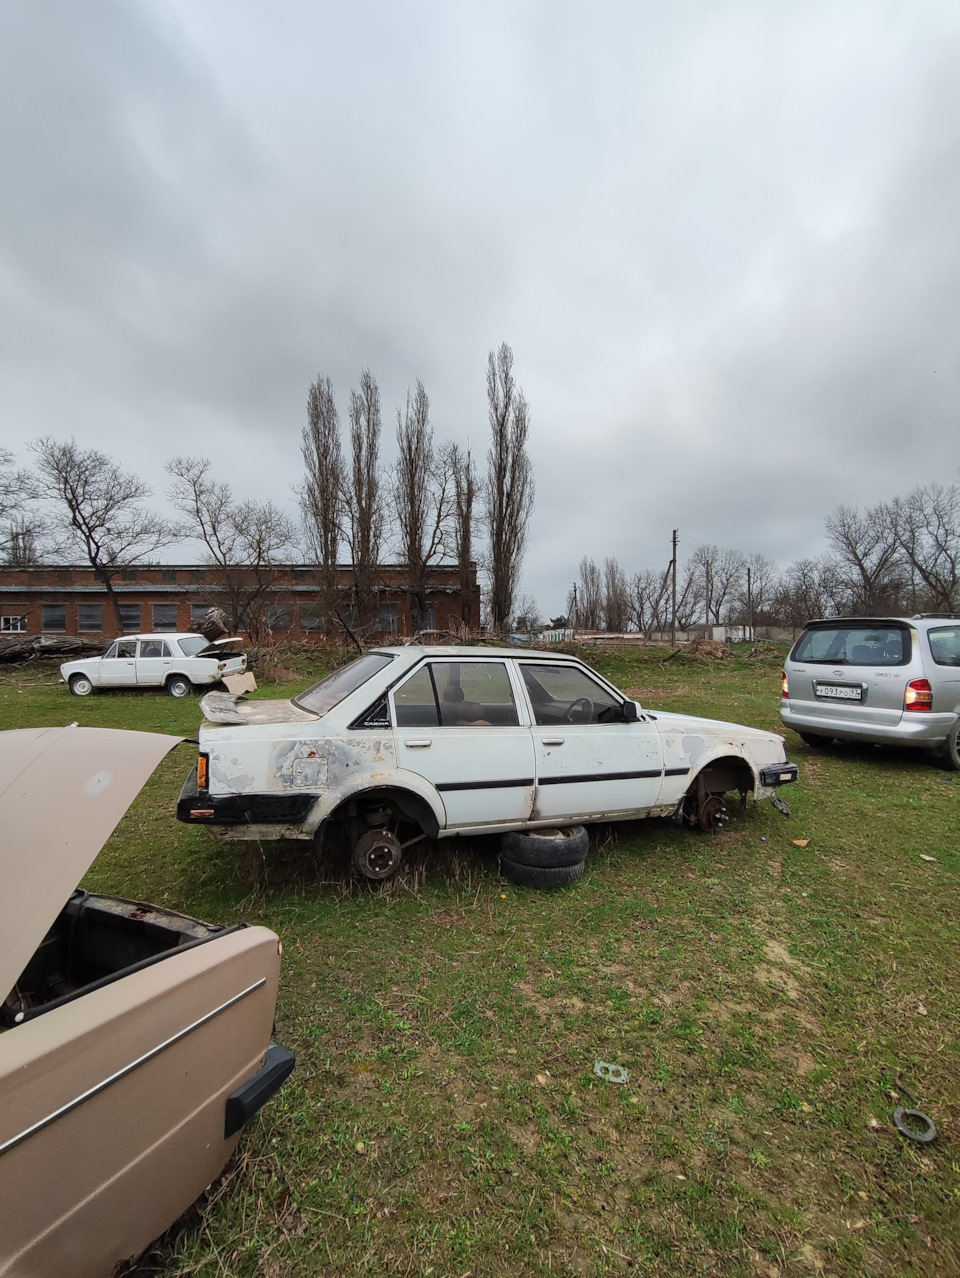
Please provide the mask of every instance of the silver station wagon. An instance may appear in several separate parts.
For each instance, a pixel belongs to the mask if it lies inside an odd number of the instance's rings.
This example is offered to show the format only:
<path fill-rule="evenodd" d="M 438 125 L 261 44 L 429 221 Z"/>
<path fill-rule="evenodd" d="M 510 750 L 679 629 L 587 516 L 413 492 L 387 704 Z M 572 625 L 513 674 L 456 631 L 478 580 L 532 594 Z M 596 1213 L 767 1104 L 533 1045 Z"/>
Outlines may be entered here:
<path fill-rule="evenodd" d="M 930 750 L 944 767 L 959 771 L 958 726 L 960 722 L 960 616 L 930 614 L 911 617 L 837 618 L 810 622 L 785 662 L 782 678 L 781 720 L 811 746 L 821 746 L 835 740 L 918 747 Z"/>
<path fill-rule="evenodd" d="M 408 646 L 372 650 L 289 701 L 255 701 L 215 692 L 203 697 L 198 764 L 182 789 L 177 815 L 182 821 L 206 826 L 221 838 L 314 840 L 334 821 L 347 827 L 356 868 L 369 878 L 385 878 L 396 870 L 405 847 L 424 838 L 517 831 L 550 836 L 521 850 L 513 834 L 509 858 L 535 869 L 565 868 L 564 854 L 550 849 L 571 826 L 580 862 L 585 850 L 584 823 L 668 815 L 712 831 L 727 818 L 724 794 L 772 800 L 785 810 L 776 788 L 797 778 L 797 766 L 786 761 L 782 737 L 767 731 L 685 715 L 648 711 L 573 656 L 512 649 Z"/>

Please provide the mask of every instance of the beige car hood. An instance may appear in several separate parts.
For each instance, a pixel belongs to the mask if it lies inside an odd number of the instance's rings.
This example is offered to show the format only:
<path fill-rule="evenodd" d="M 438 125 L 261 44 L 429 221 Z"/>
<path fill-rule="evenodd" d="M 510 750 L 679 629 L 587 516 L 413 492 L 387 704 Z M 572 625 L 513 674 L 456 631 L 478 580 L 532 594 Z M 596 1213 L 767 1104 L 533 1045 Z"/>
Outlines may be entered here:
<path fill-rule="evenodd" d="M 76 727 L 38 728 L 0 732 L 0 1001 L 9 993 L 76 886 L 158 763 L 182 738 L 143 732 Z"/>

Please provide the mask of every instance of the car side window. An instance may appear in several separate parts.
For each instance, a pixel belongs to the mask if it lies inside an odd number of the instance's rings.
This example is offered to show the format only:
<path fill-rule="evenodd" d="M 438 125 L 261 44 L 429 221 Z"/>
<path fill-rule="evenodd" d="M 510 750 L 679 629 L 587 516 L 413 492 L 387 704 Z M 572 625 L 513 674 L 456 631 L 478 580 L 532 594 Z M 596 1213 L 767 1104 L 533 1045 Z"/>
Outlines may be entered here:
<path fill-rule="evenodd" d="M 519 717 L 505 663 L 497 661 L 483 662 L 432 662 L 431 672 L 438 695 L 442 726 L 457 727 L 518 726 Z"/>
<path fill-rule="evenodd" d="M 954 666 L 960 666 L 960 625 L 933 629 L 929 631 L 928 636 L 931 652 L 934 662 L 939 665 Z"/>
<path fill-rule="evenodd" d="M 154 640 L 141 641 L 140 648 L 140 658 L 156 658 L 170 655 L 165 645 L 162 641 Z"/>
<path fill-rule="evenodd" d="M 128 659 L 136 657 L 137 642 L 132 639 L 126 639 L 117 641 L 117 650 L 115 654 L 117 657 Z"/>
<path fill-rule="evenodd" d="M 561 723 L 582 724 L 618 721 L 623 717 L 619 703 L 610 692 L 578 667 L 549 664 L 521 663 L 521 671 L 532 705 L 535 724 L 543 726 L 556 725 Z"/>
<path fill-rule="evenodd" d="M 117 657 L 118 653 L 118 643 L 115 641 L 108 649 L 104 655 L 104 659 L 112 659 Z"/>
<path fill-rule="evenodd" d="M 440 722 L 436 694 L 428 666 L 423 666 L 395 690 L 393 696 L 396 727 L 437 727 Z"/>

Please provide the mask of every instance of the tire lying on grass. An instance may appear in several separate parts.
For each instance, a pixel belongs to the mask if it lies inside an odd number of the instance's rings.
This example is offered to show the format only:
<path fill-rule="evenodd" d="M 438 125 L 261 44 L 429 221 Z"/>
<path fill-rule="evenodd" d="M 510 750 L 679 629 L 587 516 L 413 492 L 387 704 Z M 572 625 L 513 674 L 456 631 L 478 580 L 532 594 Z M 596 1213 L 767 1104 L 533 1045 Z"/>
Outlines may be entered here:
<path fill-rule="evenodd" d="M 500 864 L 502 875 L 513 884 L 543 890 L 550 890 L 563 887 L 573 883 L 583 876 L 585 863 L 583 859 L 570 865 L 543 867 L 527 865 L 513 861 L 502 855 Z"/>
<path fill-rule="evenodd" d="M 573 866 L 584 861 L 589 847 L 589 835 L 583 826 L 567 826 L 542 830 L 509 832 L 503 835 L 501 846 L 504 857 L 514 864 L 546 868 Z"/>

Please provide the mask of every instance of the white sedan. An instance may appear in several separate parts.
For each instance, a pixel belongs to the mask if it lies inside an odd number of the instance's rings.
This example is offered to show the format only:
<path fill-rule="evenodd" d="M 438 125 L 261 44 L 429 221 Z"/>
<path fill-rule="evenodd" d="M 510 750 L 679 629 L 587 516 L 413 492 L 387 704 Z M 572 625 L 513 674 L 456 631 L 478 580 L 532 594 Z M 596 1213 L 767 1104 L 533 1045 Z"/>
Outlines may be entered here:
<path fill-rule="evenodd" d="M 225 682 L 229 686 L 239 675 L 244 681 L 243 687 L 233 687 L 237 692 L 255 687 L 252 675 L 245 675 L 247 659 L 242 649 L 243 641 L 236 637 L 220 639 L 213 643 L 197 633 L 164 633 L 125 636 L 114 641 L 102 656 L 66 662 L 60 666 L 61 679 L 75 696 L 88 696 L 97 688 L 163 687 L 171 696 L 182 697 L 190 693 L 193 687 Z"/>
<path fill-rule="evenodd" d="M 546 652 L 412 645 L 372 650 L 289 701 L 245 701 L 217 691 L 203 697 L 198 763 L 182 789 L 177 816 L 187 823 L 205 825 L 222 838 L 316 840 L 332 822 L 347 828 L 358 872 L 377 880 L 395 872 L 405 846 L 424 838 L 501 832 L 514 878 L 517 864 L 546 872 L 523 875 L 534 886 L 573 878 L 586 850 L 581 824 L 667 815 L 712 831 L 726 820 L 725 793 L 770 800 L 786 812 L 776 790 L 797 777 L 797 766 L 786 761 L 783 738 L 767 731 L 685 715 L 650 712 L 574 657 Z"/>

